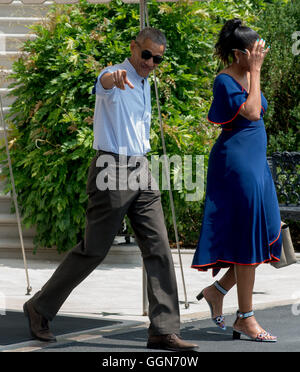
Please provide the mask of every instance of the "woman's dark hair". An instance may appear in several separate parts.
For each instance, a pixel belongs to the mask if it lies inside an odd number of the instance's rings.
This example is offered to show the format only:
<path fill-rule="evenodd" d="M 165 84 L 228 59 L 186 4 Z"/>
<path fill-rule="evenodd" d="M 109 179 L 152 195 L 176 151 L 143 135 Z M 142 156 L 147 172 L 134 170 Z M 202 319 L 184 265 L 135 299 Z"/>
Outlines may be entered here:
<path fill-rule="evenodd" d="M 237 49 L 244 50 L 256 41 L 259 37 L 258 33 L 248 27 L 242 25 L 242 20 L 235 18 L 226 22 L 220 32 L 218 41 L 215 46 L 216 50 L 215 54 L 226 64 L 229 64 L 230 58 L 231 56 L 234 57 L 233 49 Z"/>

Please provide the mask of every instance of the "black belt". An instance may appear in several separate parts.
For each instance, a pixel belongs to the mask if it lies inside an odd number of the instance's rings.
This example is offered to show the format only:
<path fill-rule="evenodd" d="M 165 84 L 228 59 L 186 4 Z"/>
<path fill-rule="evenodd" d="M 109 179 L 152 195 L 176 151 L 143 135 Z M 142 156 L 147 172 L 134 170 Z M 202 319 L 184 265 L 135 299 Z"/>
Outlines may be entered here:
<path fill-rule="evenodd" d="M 128 155 L 124 155 L 111 152 L 109 152 L 101 150 L 97 150 L 96 156 L 105 155 L 110 155 L 116 158 L 123 157 L 125 157 L 127 159 L 134 157 L 138 157 L 136 158 L 142 157 L 146 157 L 146 155 L 133 155 L 135 156 Z"/>

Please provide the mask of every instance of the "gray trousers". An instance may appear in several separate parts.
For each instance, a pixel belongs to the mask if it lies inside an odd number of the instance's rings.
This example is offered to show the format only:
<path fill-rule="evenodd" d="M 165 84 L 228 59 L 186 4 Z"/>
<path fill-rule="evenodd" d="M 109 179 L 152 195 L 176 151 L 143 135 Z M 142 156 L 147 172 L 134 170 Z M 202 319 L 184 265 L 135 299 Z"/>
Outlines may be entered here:
<path fill-rule="evenodd" d="M 106 180 L 119 181 L 121 177 L 130 178 L 139 167 L 128 163 L 129 156 L 125 163 L 115 154 L 98 151 L 90 166 L 87 185 L 88 203 L 86 214 L 86 224 L 84 240 L 80 241 L 68 254 L 42 289 L 34 295 L 32 301 L 34 308 L 48 320 L 52 320 L 73 289 L 87 277 L 103 260 L 107 254 L 126 214 L 129 218 L 138 244 L 140 248 L 147 275 L 150 325 L 149 330 L 149 335 L 179 333 L 180 326 L 177 288 L 175 272 L 161 205 L 161 196 L 159 190 L 151 190 L 149 181 L 147 188 L 134 190 L 130 189 L 99 190 L 99 180 Z M 113 168 L 114 174 L 110 171 L 105 177 L 101 177 L 108 168 L 103 165 L 99 166 L 99 157 L 110 155 L 114 157 L 115 161 Z M 138 177 L 144 177 L 150 175 L 147 159 L 143 156 L 144 166 L 144 171 L 139 173 Z M 97 176 L 102 172 L 100 178 Z"/>

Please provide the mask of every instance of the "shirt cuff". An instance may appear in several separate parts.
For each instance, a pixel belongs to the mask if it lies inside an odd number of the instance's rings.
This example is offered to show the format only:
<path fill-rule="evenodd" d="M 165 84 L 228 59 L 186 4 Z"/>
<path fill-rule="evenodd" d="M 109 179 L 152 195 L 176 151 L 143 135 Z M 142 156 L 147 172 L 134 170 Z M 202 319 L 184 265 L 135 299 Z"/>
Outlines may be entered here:
<path fill-rule="evenodd" d="M 96 89 L 96 94 L 99 95 L 107 94 L 111 94 L 116 88 L 115 85 L 113 88 L 109 89 L 105 89 L 101 83 L 101 81 L 100 80 L 103 75 L 107 73 L 111 73 L 114 72 L 110 69 L 104 69 L 99 75 L 97 80 Z"/>

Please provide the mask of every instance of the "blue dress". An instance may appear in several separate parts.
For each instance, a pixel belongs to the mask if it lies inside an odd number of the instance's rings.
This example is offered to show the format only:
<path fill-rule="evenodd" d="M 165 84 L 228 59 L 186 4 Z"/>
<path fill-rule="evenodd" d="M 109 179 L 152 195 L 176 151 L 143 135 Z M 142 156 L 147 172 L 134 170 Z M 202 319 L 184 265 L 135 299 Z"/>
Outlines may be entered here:
<path fill-rule="evenodd" d="M 252 265 L 280 260 L 281 249 L 281 220 L 276 192 L 266 157 L 267 138 L 263 119 L 263 115 L 267 108 L 267 101 L 261 93 L 262 106 L 260 121 L 250 121 L 238 114 L 248 98 L 248 92 L 232 77 L 225 73 L 220 73 L 215 80 L 213 90 L 214 98 L 207 119 L 212 123 L 222 125 L 222 131 L 211 151 L 208 164 L 206 193 L 203 220 L 199 239 L 191 267 L 203 271 L 212 268 L 214 276 L 222 268 L 229 267 L 234 264 L 245 265 Z"/>

